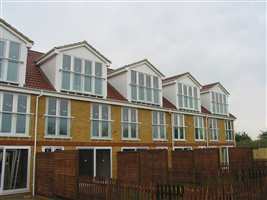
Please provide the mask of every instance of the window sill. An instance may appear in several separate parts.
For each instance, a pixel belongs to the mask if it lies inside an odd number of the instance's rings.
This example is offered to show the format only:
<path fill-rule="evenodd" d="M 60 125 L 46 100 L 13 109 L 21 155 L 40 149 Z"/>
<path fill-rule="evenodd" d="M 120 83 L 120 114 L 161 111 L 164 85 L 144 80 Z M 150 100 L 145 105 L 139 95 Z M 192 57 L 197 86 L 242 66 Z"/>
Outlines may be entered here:
<path fill-rule="evenodd" d="M 91 137 L 92 140 L 99 140 L 103 141 L 101 140 L 106 141 L 104 140 L 108 141 L 112 141 L 112 138 L 101 138 L 95 137 Z"/>
<path fill-rule="evenodd" d="M 219 142 L 219 140 L 208 140 L 211 142 Z"/>
<path fill-rule="evenodd" d="M 173 139 L 173 141 L 174 141 L 177 142 L 175 141 L 180 142 L 186 142 L 186 139 Z"/>
<path fill-rule="evenodd" d="M 43 137 L 46 139 L 72 139 L 72 137 L 70 136 L 47 136 L 47 135 Z"/>
<path fill-rule="evenodd" d="M 141 141 L 141 139 L 139 138 L 123 138 L 120 140 L 125 141 Z"/>
<path fill-rule="evenodd" d="M 168 142 L 168 140 L 166 139 L 153 139 L 153 142 Z"/>
<path fill-rule="evenodd" d="M 30 138 L 31 136 L 30 135 L 16 134 L 10 134 L 0 133 L 0 137 L 12 137 L 17 138 L 15 137 L 20 138 Z"/>
<path fill-rule="evenodd" d="M 203 139 L 195 139 L 196 142 L 205 142 L 207 140 Z"/>

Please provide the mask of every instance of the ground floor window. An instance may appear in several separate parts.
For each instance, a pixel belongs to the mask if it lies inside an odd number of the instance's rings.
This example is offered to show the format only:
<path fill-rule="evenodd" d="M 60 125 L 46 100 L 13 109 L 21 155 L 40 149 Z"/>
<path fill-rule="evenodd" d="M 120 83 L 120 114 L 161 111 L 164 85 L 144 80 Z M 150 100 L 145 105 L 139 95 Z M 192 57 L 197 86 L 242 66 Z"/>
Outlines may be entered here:
<path fill-rule="evenodd" d="M 188 151 L 192 150 L 192 147 L 174 147 L 174 151 L 178 150 L 176 151 L 180 150 L 184 150 Z"/>
<path fill-rule="evenodd" d="M 123 152 L 134 152 L 146 150 L 150 149 L 147 147 L 122 147 L 121 150 Z"/>
<path fill-rule="evenodd" d="M 62 146 L 43 146 L 42 148 L 42 152 L 53 152 L 60 151 L 64 150 L 64 147 Z"/>
<path fill-rule="evenodd" d="M 29 158 L 30 154 L 29 150 L 30 148 L 25 147 L 22 148 L 16 147 L 0 146 L 0 175 L 1 179 L 0 186 L 0 194 L 6 194 L 10 192 L 10 193 L 15 191 L 28 190 L 29 188 Z"/>
<path fill-rule="evenodd" d="M 79 149 L 79 175 L 82 176 L 87 176 L 94 177 L 92 176 L 101 177 L 106 177 L 111 178 L 112 174 L 111 173 L 111 163 L 112 159 L 111 148 L 87 148 L 85 149 Z"/>

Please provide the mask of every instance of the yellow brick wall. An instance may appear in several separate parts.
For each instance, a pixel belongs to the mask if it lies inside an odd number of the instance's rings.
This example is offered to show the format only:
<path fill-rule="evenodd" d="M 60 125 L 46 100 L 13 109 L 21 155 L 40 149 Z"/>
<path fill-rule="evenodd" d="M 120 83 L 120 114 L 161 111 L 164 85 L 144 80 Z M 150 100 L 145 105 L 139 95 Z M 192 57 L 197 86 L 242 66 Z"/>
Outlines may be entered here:
<path fill-rule="evenodd" d="M 261 148 L 257 149 L 253 149 L 253 155 L 254 159 L 267 159 L 267 148 Z"/>

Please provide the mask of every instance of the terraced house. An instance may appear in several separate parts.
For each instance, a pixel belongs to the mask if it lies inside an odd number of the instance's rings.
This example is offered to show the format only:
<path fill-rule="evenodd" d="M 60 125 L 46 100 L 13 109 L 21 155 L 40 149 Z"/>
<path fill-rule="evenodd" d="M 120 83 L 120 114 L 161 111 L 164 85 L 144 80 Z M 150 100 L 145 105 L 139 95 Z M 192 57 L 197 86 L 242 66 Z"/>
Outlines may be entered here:
<path fill-rule="evenodd" d="M 50 152 L 58 150 L 67 150 L 80 149 L 80 156 L 83 162 L 80 173 L 86 175 L 116 177 L 117 166 L 116 153 L 120 151 L 137 151 L 141 149 L 150 149 L 159 148 L 171 150 L 180 149 L 189 150 L 193 148 L 221 148 L 222 162 L 227 162 L 228 158 L 227 153 L 228 148 L 234 146 L 234 129 L 233 124 L 235 117 L 229 113 L 230 109 L 228 103 L 229 93 L 219 82 L 207 85 L 203 85 L 196 80 L 191 73 L 185 73 L 166 78 L 159 69 L 146 59 L 135 62 L 116 69 L 111 69 L 111 61 L 85 41 L 56 47 L 45 53 L 31 50 L 34 42 L 5 21 L 0 19 L 0 135 L 1 139 L 0 154 L 0 194 L 16 193 L 30 191 L 34 182 L 35 160 L 36 151 Z"/>

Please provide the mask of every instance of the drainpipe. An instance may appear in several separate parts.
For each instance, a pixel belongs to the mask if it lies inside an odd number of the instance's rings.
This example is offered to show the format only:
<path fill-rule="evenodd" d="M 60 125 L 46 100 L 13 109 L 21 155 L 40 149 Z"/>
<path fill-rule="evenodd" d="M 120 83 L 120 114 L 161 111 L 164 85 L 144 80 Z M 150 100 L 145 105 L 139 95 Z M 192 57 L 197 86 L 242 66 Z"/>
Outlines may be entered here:
<path fill-rule="evenodd" d="M 43 97 L 43 91 L 41 90 L 39 95 L 38 95 L 36 99 L 35 112 L 35 123 L 34 128 L 35 126 L 34 131 L 34 147 L 33 164 L 33 169 L 32 186 L 32 196 L 35 196 L 35 182 L 36 176 L 35 178 L 36 174 L 36 162 L 37 146 L 37 138 L 38 122 L 38 115 L 39 99 L 42 95 Z"/>
<path fill-rule="evenodd" d="M 208 137 L 209 133 L 208 130 L 209 132 L 208 125 L 208 116 L 206 116 L 206 143 L 207 149 L 209 145 L 209 140 L 208 142 L 209 139 L 209 135 Z"/>

